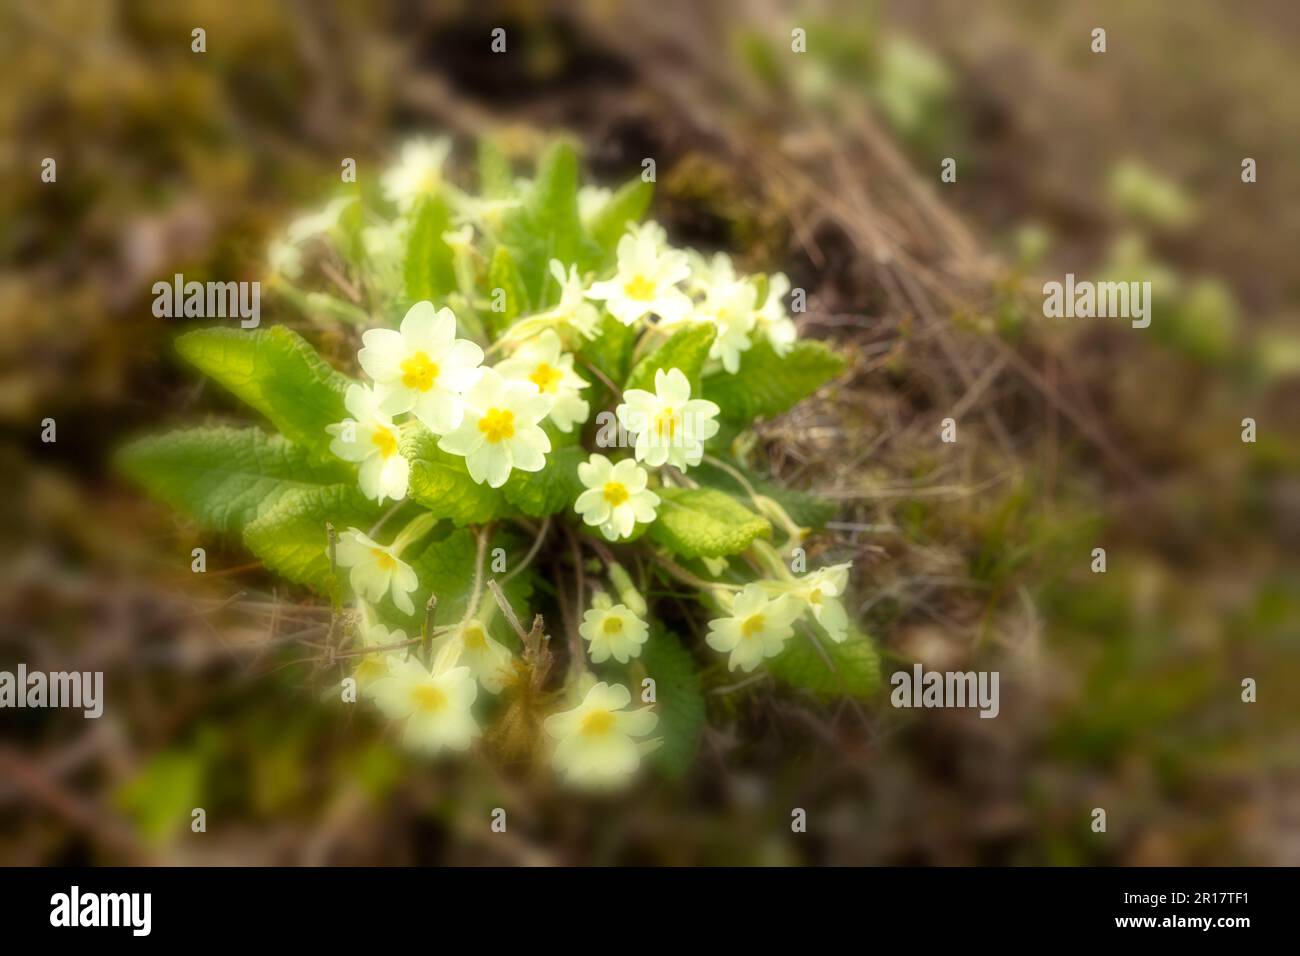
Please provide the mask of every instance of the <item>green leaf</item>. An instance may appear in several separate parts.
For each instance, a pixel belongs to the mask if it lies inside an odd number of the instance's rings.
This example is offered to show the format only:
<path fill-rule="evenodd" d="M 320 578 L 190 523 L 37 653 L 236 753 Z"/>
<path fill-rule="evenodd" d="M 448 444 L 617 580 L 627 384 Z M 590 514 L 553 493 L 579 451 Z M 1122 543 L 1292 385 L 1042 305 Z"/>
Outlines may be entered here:
<path fill-rule="evenodd" d="M 567 266 L 576 261 L 580 239 L 577 199 L 578 182 L 577 157 L 571 144 L 560 142 L 549 148 L 540 161 L 537 175 L 521 205 L 503 217 L 501 238 L 513 254 L 530 301 L 540 309 L 546 306 L 542 294 L 548 273 L 548 264 L 553 257 Z"/>
<path fill-rule="evenodd" d="M 220 531 L 241 530 L 261 509 L 273 507 L 285 493 L 303 488 L 334 485 L 354 485 L 356 478 L 352 470 L 341 462 L 317 460 L 311 453 L 278 435 L 270 435 L 256 427 L 237 428 L 221 426 L 195 428 L 139 439 L 118 452 L 117 467 L 157 498 L 209 529 Z"/>
<path fill-rule="evenodd" d="M 626 233 L 628 224 L 639 222 L 649 207 L 653 194 L 653 184 L 636 177 L 619 188 L 594 218 L 589 226 L 589 233 L 606 254 L 612 253 L 616 248 L 618 241 Z"/>
<path fill-rule="evenodd" d="M 423 198 L 416 208 L 408 240 L 404 270 L 405 292 L 411 303 L 434 299 L 454 290 L 456 286 L 452 250 L 442 238 L 450 226 L 450 212 L 442 196 L 435 195 Z"/>
<path fill-rule="evenodd" d="M 758 340 L 743 354 L 738 372 L 733 375 L 723 373 L 710 376 L 703 381 L 703 396 L 718 404 L 725 418 L 747 422 L 759 417 L 769 417 L 781 414 L 841 373 L 845 361 L 821 342 L 810 340 L 799 340 L 784 357 L 778 356 L 766 340 Z"/>
<path fill-rule="evenodd" d="M 190 822 L 192 809 L 201 803 L 207 756 L 199 751 L 171 750 L 155 754 L 133 778 L 114 793 L 113 803 L 134 822 L 148 840 L 159 843 L 177 835 Z"/>
<path fill-rule="evenodd" d="M 504 311 L 498 312 L 490 308 L 485 314 L 494 335 L 498 335 L 506 329 L 520 316 L 531 310 L 530 302 L 527 291 L 510 250 L 505 245 L 498 245 L 493 253 L 488 272 L 488 293 L 490 301 L 496 296 L 496 289 L 504 290 Z"/>
<path fill-rule="evenodd" d="M 763 478 L 733 461 L 727 461 L 729 465 L 741 474 L 755 491 L 776 501 L 798 525 L 812 529 L 820 529 L 839 512 L 839 506 L 835 503 L 800 490 L 787 488 L 777 482 Z M 726 492 L 746 506 L 750 506 L 749 493 L 738 480 L 723 469 L 704 461 L 691 472 L 691 477 L 703 484 Z"/>
<path fill-rule="evenodd" d="M 624 390 L 636 388 L 654 392 L 656 374 L 658 370 L 680 369 L 691 383 L 693 395 L 699 396 L 699 376 L 716 335 L 716 327 L 711 323 L 701 322 L 683 325 L 656 349 L 638 362 L 628 377 Z"/>
<path fill-rule="evenodd" d="M 880 660 L 870 640 L 865 634 L 851 628 L 845 643 L 836 644 L 818 629 L 799 626 L 783 652 L 766 663 L 769 671 L 781 681 L 825 697 L 837 696 L 870 697 L 880 685 Z"/>
<path fill-rule="evenodd" d="M 477 147 L 477 161 L 479 176 L 480 190 L 484 198 L 503 198 L 512 195 L 514 191 L 514 177 L 509 160 L 499 147 L 488 138 L 480 138 Z"/>
<path fill-rule="evenodd" d="M 484 522 L 492 519 L 504 512 L 504 497 L 499 489 L 492 489 L 488 485 L 475 483 L 469 474 L 463 457 L 447 453 L 438 448 L 438 437 L 423 427 L 415 427 L 404 432 L 400 450 L 410 463 L 409 496 L 439 518 L 449 518 L 458 525 Z"/>
<path fill-rule="evenodd" d="M 261 559 L 268 569 L 292 581 L 310 586 L 321 593 L 334 596 L 338 590 L 337 582 L 329 563 L 326 524 L 332 522 L 339 534 L 353 526 L 365 532 L 377 521 L 383 510 L 352 485 L 298 489 L 285 493 L 272 506 L 262 510 L 245 528 L 243 535 L 246 546 Z"/>
<path fill-rule="evenodd" d="M 347 417 L 342 398 L 351 380 L 324 361 L 303 337 L 281 325 L 251 331 L 226 328 L 201 329 L 182 334 L 175 343 L 181 356 L 271 421 L 289 440 L 313 449 L 326 449 L 330 440 L 324 428 Z"/>
<path fill-rule="evenodd" d="M 623 382 L 626 376 L 638 330 L 623 324 L 607 313 L 602 313 L 598 337 L 581 345 L 580 354 L 590 362 L 614 383 Z"/>
<path fill-rule="evenodd" d="M 771 529 L 767 520 L 753 513 L 725 493 L 709 488 L 688 489 L 664 487 L 656 490 L 661 502 L 655 522 L 650 525 L 648 534 L 652 540 L 678 555 L 689 558 L 726 556 L 744 551 L 756 538 L 770 536 Z"/>
<path fill-rule="evenodd" d="M 663 745 L 651 756 L 670 778 L 681 778 L 690 767 L 705 718 L 705 706 L 699 677 L 693 658 L 673 633 L 655 629 L 643 647 L 640 658 L 647 676 L 655 680 L 656 698 L 656 712 L 660 719 L 655 733 L 662 737 Z"/>
<path fill-rule="evenodd" d="M 502 489 L 506 500 L 529 516 L 542 517 L 568 510 L 585 488 L 577 474 L 577 466 L 588 458 L 586 450 L 577 444 L 554 448 L 546 457 L 545 467 L 538 474 L 514 470 Z"/>

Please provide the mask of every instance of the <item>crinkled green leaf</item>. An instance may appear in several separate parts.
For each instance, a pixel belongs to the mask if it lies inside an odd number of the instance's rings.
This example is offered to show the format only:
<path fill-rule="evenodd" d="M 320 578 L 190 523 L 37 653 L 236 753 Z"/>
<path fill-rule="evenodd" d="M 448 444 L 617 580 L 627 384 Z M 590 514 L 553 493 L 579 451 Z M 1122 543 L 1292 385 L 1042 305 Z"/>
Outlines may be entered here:
<path fill-rule="evenodd" d="M 245 528 L 243 536 L 246 546 L 261 559 L 268 569 L 294 582 L 307 585 L 321 593 L 333 596 L 338 591 L 337 582 L 330 566 L 326 525 L 331 522 L 340 534 L 351 526 L 366 531 L 377 521 L 383 510 L 353 486 L 332 485 L 323 487 L 298 489 L 284 493 L 271 507 L 262 510 Z"/>
<path fill-rule="evenodd" d="M 273 507 L 284 494 L 297 489 L 335 485 L 354 485 L 357 477 L 349 467 L 338 461 L 321 461 L 305 449 L 255 427 L 240 428 L 219 426 L 193 428 L 140 439 L 120 450 L 117 461 L 123 472 L 147 489 L 151 494 L 210 530 L 239 531 L 263 508 Z"/>
<path fill-rule="evenodd" d="M 740 504 L 731 496 L 711 488 L 690 489 L 665 487 L 656 491 L 661 500 L 655 522 L 651 524 L 648 533 L 651 539 L 675 554 L 688 558 L 728 556 L 743 551 L 757 538 L 771 535 L 769 522 Z"/>
<path fill-rule="evenodd" d="M 577 474 L 577 466 L 588 458 L 587 453 L 580 445 L 571 445 L 553 449 L 546 457 L 546 466 L 537 474 L 514 470 L 502 489 L 506 500 L 529 516 L 540 517 L 565 511 L 571 507 L 585 488 Z"/>
<path fill-rule="evenodd" d="M 769 671 L 779 679 L 790 685 L 811 691 L 820 696 L 839 696 L 870 697 L 880 685 L 880 666 L 879 657 L 869 637 L 851 628 L 845 643 L 834 643 L 820 629 L 800 624 L 782 654 L 766 662 Z"/>
<path fill-rule="evenodd" d="M 282 326 L 252 330 L 212 327 L 184 333 L 177 340 L 177 349 L 184 358 L 270 420 L 289 440 L 314 450 L 327 448 L 329 440 L 325 427 L 347 416 L 342 398 L 351 380 L 324 361 L 300 335 Z"/>
<path fill-rule="evenodd" d="M 424 197 L 416 207 L 408 239 L 404 269 L 405 294 L 411 303 L 439 298 L 456 288 L 452 251 L 443 238 L 443 234 L 450 228 L 450 213 L 446 202 L 440 195 Z"/>
<path fill-rule="evenodd" d="M 628 377 L 624 390 L 636 388 L 654 392 L 656 372 L 661 369 L 665 371 L 675 368 L 680 369 L 691 383 L 693 396 L 699 397 L 699 376 L 716 335 L 716 328 L 712 323 L 698 322 L 683 325 L 672 333 L 664 342 L 638 362 Z"/>
<path fill-rule="evenodd" d="M 504 512 L 504 497 L 500 490 L 473 481 L 469 474 L 463 457 L 447 453 L 438 448 L 438 437 L 422 427 L 416 426 L 404 432 L 400 450 L 410 463 L 409 496 L 439 518 L 448 518 L 458 525 L 486 522 Z"/>
<path fill-rule="evenodd" d="M 521 205 L 502 216 L 501 240 L 512 252 L 530 301 L 539 309 L 546 305 L 542 294 L 548 272 L 549 261 L 554 257 L 567 266 L 576 262 L 580 239 L 580 230 L 577 202 L 578 177 L 577 156 L 571 144 L 560 142 L 549 148 L 540 161 L 536 177 L 524 197 Z"/>
<path fill-rule="evenodd" d="M 840 374 L 844 367 L 844 360 L 821 342 L 806 339 L 796 342 L 786 356 L 778 356 L 767 340 L 758 340 L 742 355 L 740 367 L 736 374 L 717 373 L 706 378 L 703 383 L 704 397 L 718 404 L 724 418 L 748 422 L 759 417 L 770 417 L 781 414 Z"/>
<path fill-rule="evenodd" d="M 674 634 L 654 628 L 639 657 L 647 676 L 655 680 L 656 710 L 659 720 L 655 733 L 662 738 L 662 746 L 652 756 L 668 776 L 676 778 L 684 775 L 692 762 L 705 716 L 705 706 L 699 677 L 693 658 Z"/>

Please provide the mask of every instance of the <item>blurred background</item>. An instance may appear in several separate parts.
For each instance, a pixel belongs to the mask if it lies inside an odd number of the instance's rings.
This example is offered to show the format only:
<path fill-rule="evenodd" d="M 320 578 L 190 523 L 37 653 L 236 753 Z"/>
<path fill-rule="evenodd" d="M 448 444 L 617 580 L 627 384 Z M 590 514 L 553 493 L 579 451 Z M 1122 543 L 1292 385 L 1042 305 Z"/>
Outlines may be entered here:
<path fill-rule="evenodd" d="M 14 864 L 176 863 L 305 864 L 1300 864 L 1300 202 L 1300 8 L 1288 1 L 1046 4 L 1032 1 L 437 3 L 9 0 L 0 11 L 0 628 L 0 669 L 104 670 L 108 705 L 99 721 L 58 710 L 0 711 L 0 862 Z M 840 504 L 824 551 L 853 558 L 858 610 L 891 671 L 912 667 L 999 670 L 1002 713 L 894 710 L 887 700 L 821 703 L 764 682 L 708 695 L 708 728 L 684 780 L 645 777 L 631 792 L 593 802 L 468 761 L 431 765 L 400 753 L 379 720 L 333 705 L 335 684 L 297 644 L 324 631 L 321 602 L 278 583 L 233 542 L 200 533 L 116 475 L 112 452 L 136 434 L 230 414 L 235 405 L 179 364 L 170 345 L 184 323 L 151 315 L 151 285 L 160 279 L 259 279 L 270 237 L 329 193 L 345 155 L 376 171 L 408 135 L 452 134 L 461 164 L 489 130 L 524 158 L 559 132 L 578 138 L 589 173 L 615 184 L 657 159 L 655 216 L 678 244 L 729 250 L 744 270 L 783 270 L 810 295 L 800 332 L 831 341 L 852 359 L 847 376 L 760 433 L 775 473 Z M 1153 325 L 1042 317 L 1042 282 L 1065 275 L 1153 282 Z M 334 357 L 330 327 L 268 295 L 262 321 L 294 324 Z M 487 828 L 495 806 L 511 808 L 508 835 Z M 208 548 L 208 574 L 190 574 L 190 548 Z M 808 833 L 790 833 L 790 807 L 808 809 Z M 958 420 L 958 443 L 937 441 L 942 418 Z M 507 29 L 507 54 L 488 52 L 492 28 Z M 206 808 L 208 832 L 190 832 L 190 808 Z M 57 158 L 57 185 L 40 181 L 42 158 Z M 939 182 L 943 158 L 957 159 L 957 182 Z M 1107 809 L 1108 832 L 1091 831 L 1092 807 Z M 1107 549 L 1107 573 L 1090 572 L 1094 547 Z M 208 52 L 191 53 L 191 29 L 202 26 Z M 1243 158 L 1257 161 L 1258 182 L 1241 182 Z M 1107 30 L 1106 53 L 1091 52 L 1093 28 Z M 57 443 L 41 442 L 43 419 L 57 421 Z M 1245 677 L 1258 682 L 1258 702 L 1241 701 Z M 1241 441 L 1245 417 L 1257 421 L 1257 442 Z M 793 29 L 806 31 L 806 53 L 791 52 Z"/>

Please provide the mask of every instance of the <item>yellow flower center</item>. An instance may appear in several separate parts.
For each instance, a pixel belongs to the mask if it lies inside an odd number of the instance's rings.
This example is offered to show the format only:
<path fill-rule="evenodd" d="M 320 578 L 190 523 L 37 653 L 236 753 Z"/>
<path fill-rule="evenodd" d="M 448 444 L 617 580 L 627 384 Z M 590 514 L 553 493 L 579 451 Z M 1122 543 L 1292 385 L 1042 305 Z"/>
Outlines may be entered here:
<path fill-rule="evenodd" d="M 745 619 L 741 626 L 742 635 L 747 639 L 751 639 L 755 637 L 763 631 L 765 624 L 764 616 L 761 613 L 752 615 Z"/>
<path fill-rule="evenodd" d="M 611 615 L 605 618 L 602 627 L 603 632 L 607 635 L 615 635 L 621 633 L 624 628 L 623 622 L 619 617 Z"/>
<path fill-rule="evenodd" d="M 649 301 L 654 298 L 656 287 L 654 282 L 639 274 L 626 283 L 624 289 L 625 295 L 632 299 L 643 302 Z"/>
<path fill-rule="evenodd" d="M 515 434 L 514 417 L 513 412 L 504 409 L 490 408 L 480 419 L 478 423 L 479 428 L 489 442 L 494 444 L 512 438 Z"/>
<path fill-rule="evenodd" d="M 606 710 L 594 710 L 584 717 L 580 726 L 580 733 L 586 736 L 600 736 L 610 732 L 615 722 L 613 714 Z"/>
<path fill-rule="evenodd" d="M 631 496 L 623 483 L 612 481 L 606 483 L 603 488 L 603 497 L 605 501 L 613 507 L 617 507 L 627 501 Z"/>
<path fill-rule="evenodd" d="M 381 570 L 390 571 L 396 567 L 396 560 L 386 551 L 380 548 L 371 548 L 370 552 L 375 559 L 376 563 Z"/>
<path fill-rule="evenodd" d="M 422 392 L 430 390 L 440 374 L 440 367 L 423 351 L 417 351 L 400 363 L 403 385 L 414 390 Z"/>
<path fill-rule="evenodd" d="M 564 374 L 559 370 L 545 362 L 541 362 L 529 377 L 542 393 L 550 393 L 555 392 Z"/>
<path fill-rule="evenodd" d="M 654 431 L 660 438 L 667 437 L 671 442 L 675 437 L 678 423 L 673 407 L 665 407 L 656 417 L 654 421 Z"/>
<path fill-rule="evenodd" d="M 378 448 L 381 455 L 385 460 L 397 452 L 398 442 L 396 437 L 390 429 L 381 427 L 374 430 L 371 437 L 372 443 Z"/>
<path fill-rule="evenodd" d="M 820 587 L 812 590 L 808 597 L 809 602 L 812 604 L 820 604 L 823 597 Z"/>
<path fill-rule="evenodd" d="M 434 713 L 446 708 L 448 704 L 448 699 L 441 689 L 431 684 L 421 684 L 413 689 L 411 693 L 412 700 L 416 710 L 425 713 Z"/>
<path fill-rule="evenodd" d="M 462 643 L 465 648 L 473 650 L 482 650 L 486 648 L 486 637 L 483 627 L 479 625 L 466 627 L 462 634 Z"/>

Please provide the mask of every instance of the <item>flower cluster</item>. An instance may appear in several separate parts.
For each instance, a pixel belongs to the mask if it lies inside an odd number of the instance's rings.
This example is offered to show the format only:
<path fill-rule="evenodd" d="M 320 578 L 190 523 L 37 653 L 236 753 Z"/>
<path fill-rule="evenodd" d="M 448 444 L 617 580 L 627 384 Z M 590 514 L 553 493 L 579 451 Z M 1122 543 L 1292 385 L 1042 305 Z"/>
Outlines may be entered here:
<path fill-rule="evenodd" d="M 770 481 L 760 491 L 730 444 L 758 414 L 778 414 L 837 374 L 840 362 L 827 348 L 800 340 L 784 302 L 791 286 L 784 275 L 741 275 L 727 255 L 674 248 L 661 225 L 638 222 L 650 198 L 647 185 L 636 181 L 617 191 L 576 187 L 576 156 L 563 145 L 547 151 L 533 181 L 517 179 L 503 155 L 481 156 L 482 195 L 464 192 L 449 177 L 450 142 L 409 142 L 377 184 L 294 221 L 269 253 L 276 287 L 289 302 L 356 342 L 351 380 L 326 365 L 299 336 L 280 327 L 257 332 L 250 354 L 277 383 L 273 392 L 249 388 L 246 368 L 226 370 L 232 344 L 214 331 L 196 333 L 182 352 L 283 429 L 279 446 L 258 433 L 209 435 L 203 440 L 251 443 L 230 452 L 239 462 L 268 463 L 267 473 L 252 475 L 239 519 L 246 543 L 272 571 L 353 602 L 343 655 L 355 692 L 400 726 L 403 744 L 422 753 L 516 746 L 518 734 L 574 787 L 610 787 L 625 782 L 664 736 L 665 759 L 679 759 L 705 705 L 659 709 L 656 693 L 699 693 L 694 656 L 652 611 L 659 601 L 691 587 L 708 629 L 702 644 L 725 656 L 731 669 L 776 668 L 800 627 L 833 650 L 855 637 L 844 606 L 849 564 L 803 572 L 805 528 L 793 520 Z M 325 251 L 348 272 L 341 297 L 299 287 L 311 273 L 310 251 Z M 506 590 L 512 579 L 545 605 L 533 630 Z M 305 461 L 328 476 L 295 483 L 289 472 Z M 543 641 L 542 620 L 554 635 L 559 620 L 568 640 Z M 551 669 L 552 647 L 568 655 L 567 668 Z M 788 537 L 780 549 L 767 541 L 777 529 Z M 165 495 L 167 481 L 145 475 Z M 219 510 L 226 531 L 234 510 Z M 303 531 L 314 522 L 330 536 Z"/>
<path fill-rule="evenodd" d="M 344 400 L 351 417 L 328 426 L 333 454 L 357 465 L 361 492 L 380 502 L 406 498 L 411 468 L 402 451 L 402 434 L 416 423 L 436 436 L 438 449 L 462 458 L 471 481 L 502 489 L 514 471 L 541 473 L 553 448 L 552 436 L 577 435 L 591 418 L 591 378 L 577 366 L 578 352 L 609 334 L 605 316 L 651 343 L 695 323 L 713 327 L 704 372 L 738 374 L 743 355 L 761 338 L 783 356 L 798 337 L 782 301 L 790 286 L 784 274 L 757 277 L 738 274 L 728 256 L 675 249 L 661 225 L 629 223 L 604 274 L 550 258 L 545 273 L 552 291 L 541 309 L 516 317 L 490 341 L 471 337 L 482 323 L 461 321 L 453 307 L 420 300 L 409 307 L 397 328 L 369 328 L 356 360 L 372 384 L 350 386 Z M 682 367 L 654 368 L 652 388 L 628 387 L 613 408 L 617 421 L 633 439 L 631 456 L 615 460 L 595 450 L 575 468 L 583 490 L 572 503 L 577 516 L 610 543 L 625 540 L 656 521 L 661 483 L 702 464 L 707 443 L 719 432 L 719 405 L 698 395 Z M 498 695 L 514 670 L 512 652 L 472 618 L 437 640 L 435 661 L 427 666 L 401 654 L 384 654 L 391 673 L 364 688 L 386 715 L 406 721 L 405 740 L 414 747 L 464 749 L 478 730 L 470 714 L 477 686 Z M 783 650 L 799 618 L 808 615 L 835 641 L 844 641 L 848 621 L 841 602 L 849 565 L 839 565 L 795 579 L 792 575 L 711 589 L 711 597 L 724 614 L 709 623 L 707 645 L 728 656 L 729 666 L 747 671 Z M 595 683 L 575 709 L 548 717 L 544 728 L 556 741 L 554 764 L 573 782 L 600 785 L 634 771 L 641 748 L 632 739 L 649 733 L 656 720 L 650 709 L 624 711 L 631 698 L 626 686 Z M 397 164 L 382 176 L 383 193 L 399 212 L 392 225 L 369 228 L 371 250 L 382 250 L 378 237 L 409 234 L 409 218 L 427 196 L 446 195 L 458 226 L 441 237 L 457 258 L 470 260 L 477 240 L 491 241 L 518 200 L 485 200 L 458 193 L 441 172 L 450 150 L 444 142 L 407 144 Z M 337 557 L 359 600 L 374 602 L 386 594 L 409 615 L 419 579 L 397 553 L 352 528 L 340 540 Z M 640 598 L 641 613 L 597 590 L 578 628 L 593 664 L 636 659 L 651 634 Z M 608 191 L 584 190 L 579 197 L 582 220 L 592 222 L 613 199 Z M 296 238 L 327 230 L 339 217 L 334 206 L 296 228 Z M 373 624 L 364 640 L 373 647 L 388 643 L 392 635 Z"/>

